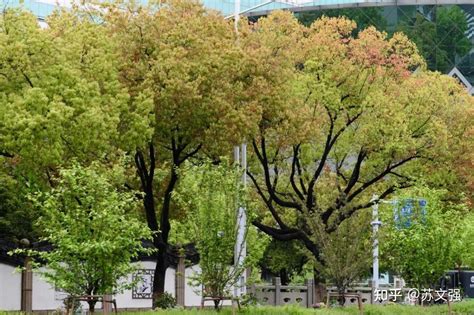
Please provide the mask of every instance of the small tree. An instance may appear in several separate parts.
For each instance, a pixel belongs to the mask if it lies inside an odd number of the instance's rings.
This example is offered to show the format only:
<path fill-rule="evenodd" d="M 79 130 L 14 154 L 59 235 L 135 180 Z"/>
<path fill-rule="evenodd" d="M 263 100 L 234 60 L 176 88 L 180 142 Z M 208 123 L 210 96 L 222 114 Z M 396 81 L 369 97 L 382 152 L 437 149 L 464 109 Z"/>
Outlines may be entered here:
<path fill-rule="evenodd" d="M 185 225 L 189 234 L 188 238 L 195 241 L 200 255 L 200 264 L 201 272 L 194 275 L 193 282 L 198 285 L 202 285 L 204 289 L 203 295 L 214 297 L 215 308 L 218 309 L 222 298 L 229 296 L 232 286 L 237 285 L 240 277 L 245 268 L 245 264 L 233 267 L 234 249 L 237 239 L 238 228 L 237 224 L 238 214 L 238 207 L 246 203 L 244 189 L 240 182 L 239 172 L 235 168 L 231 168 L 221 165 L 216 166 L 208 162 L 200 166 L 194 166 L 187 164 L 183 171 L 182 183 L 176 195 L 181 205 L 188 207 L 188 221 Z M 244 230 L 246 239 L 248 230 Z M 235 253 L 240 256 L 243 252 Z M 247 228 L 250 224 L 247 219 Z"/>
<path fill-rule="evenodd" d="M 123 192 L 116 188 L 115 183 L 124 178 L 121 168 L 116 167 L 111 170 L 101 169 L 97 163 L 85 168 L 75 163 L 71 168 L 61 170 L 55 186 L 49 193 L 38 193 L 31 196 L 32 201 L 39 207 L 42 214 L 38 224 L 45 236 L 42 240 L 52 244 L 52 251 L 33 251 L 28 253 L 46 263 L 47 270 L 41 273 L 48 282 L 72 295 L 101 295 L 119 292 L 131 286 L 125 279 L 137 267 L 130 263 L 141 253 L 151 251 L 142 247 L 142 240 L 151 238 L 151 231 L 136 218 L 130 217 L 130 212 L 139 205 L 134 193 L 129 191 Z M 97 299 L 92 298 L 88 301 L 90 313 L 93 313 Z"/>
<path fill-rule="evenodd" d="M 342 223 L 337 230 L 332 233 L 327 233 L 321 225 L 317 230 L 317 239 L 320 245 L 321 251 L 321 262 L 316 264 L 316 270 L 320 272 L 329 283 L 336 286 L 339 294 L 339 304 L 343 307 L 345 300 L 344 294 L 347 288 L 366 273 L 370 266 L 372 257 L 371 252 L 371 242 L 370 223 L 371 219 L 368 211 L 362 211 Z"/>
<path fill-rule="evenodd" d="M 426 202 L 426 206 L 422 208 L 415 202 L 411 213 L 395 219 L 392 206 L 381 213 L 384 224 L 381 231 L 381 246 L 382 262 L 386 263 L 388 268 L 399 274 L 409 286 L 420 289 L 425 288 L 438 289 L 439 281 L 446 271 L 454 267 L 461 256 L 459 241 L 463 238 L 460 228 L 467 211 L 463 205 L 457 205 L 446 202 L 447 192 L 440 190 L 421 188 L 414 188 L 398 196 L 399 203 L 408 198 L 423 198 Z"/>

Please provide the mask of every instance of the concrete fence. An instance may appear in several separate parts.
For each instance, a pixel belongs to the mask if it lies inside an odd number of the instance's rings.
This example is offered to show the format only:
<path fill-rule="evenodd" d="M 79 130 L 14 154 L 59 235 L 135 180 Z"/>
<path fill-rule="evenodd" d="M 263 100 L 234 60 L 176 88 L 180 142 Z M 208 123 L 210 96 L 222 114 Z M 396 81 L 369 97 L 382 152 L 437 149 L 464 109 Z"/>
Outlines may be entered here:
<path fill-rule="evenodd" d="M 251 285 L 249 294 L 250 293 L 254 295 L 258 302 L 264 305 L 269 305 L 274 306 L 290 304 L 297 304 L 304 307 L 312 307 L 314 303 L 314 284 L 313 280 L 307 280 L 305 284 L 300 286 L 292 286 L 282 285 L 280 277 L 275 277 L 273 285 Z"/>
<path fill-rule="evenodd" d="M 260 304 L 274 306 L 290 304 L 296 304 L 305 307 L 313 307 L 316 303 L 316 298 L 314 281 L 310 279 L 306 281 L 304 285 L 282 285 L 280 277 L 275 277 L 272 285 L 253 285 L 249 287 L 249 291 L 256 299 Z M 378 304 L 384 304 L 388 301 L 381 302 L 377 301 L 373 302 L 373 289 L 369 286 L 356 286 L 345 290 L 345 294 L 350 295 L 345 298 L 344 306 L 359 305 L 358 297 L 360 300 L 361 304 L 369 304 L 373 303 Z M 326 291 L 323 295 L 323 302 L 326 303 L 328 294 L 331 300 L 337 301 L 338 291 L 336 287 L 327 287 Z M 381 289 L 388 289 L 392 286 L 381 286 Z"/>

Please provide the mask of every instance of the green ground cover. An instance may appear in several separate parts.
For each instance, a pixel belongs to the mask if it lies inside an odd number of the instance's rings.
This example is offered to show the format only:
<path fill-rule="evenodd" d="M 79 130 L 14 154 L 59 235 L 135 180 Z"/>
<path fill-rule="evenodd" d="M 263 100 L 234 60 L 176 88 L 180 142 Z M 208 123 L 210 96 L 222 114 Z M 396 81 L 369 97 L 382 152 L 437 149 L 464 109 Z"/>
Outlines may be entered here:
<path fill-rule="evenodd" d="M 237 314 L 248 315 L 321 315 L 327 314 L 330 315 L 354 315 L 359 314 L 358 308 L 353 307 L 322 309 L 308 309 L 295 306 L 286 306 L 284 307 L 252 307 L 244 308 Z M 364 315 L 435 315 L 448 314 L 448 305 L 424 306 L 390 305 L 382 306 L 365 305 L 363 312 Z M 170 315 L 231 315 L 233 310 L 229 308 L 225 308 L 218 312 L 208 309 L 204 310 L 192 309 L 188 309 L 184 310 L 180 309 L 149 311 L 123 312 L 119 312 L 120 315 L 161 315 L 165 314 Z M 474 298 L 453 304 L 452 309 L 452 314 L 474 315 Z M 0 314 L 17 315 L 22 315 L 22 312 L 8 312 L 0 310 Z M 95 314 L 101 314 L 100 311 Z"/>
<path fill-rule="evenodd" d="M 293 306 L 285 307 L 252 307 L 243 309 L 237 314 L 254 315 L 308 315 L 313 314 L 318 315 L 322 314 L 335 315 L 344 315 L 359 314 L 358 309 L 354 307 L 322 309 L 309 309 Z M 417 306 L 395 305 L 378 306 L 366 305 L 363 310 L 363 314 L 368 315 L 420 315 L 418 314 L 435 315 L 448 314 L 448 309 L 447 305 L 426 306 L 427 307 Z M 218 313 L 212 310 L 207 310 L 203 311 L 195 309 L 185 310 L 171 310 L 140 312 L 133 312 L 121 313 L 128 315 L 150 315 L 154 314 L 159 315 L 163 314 L 178 315 L 213 315 L 217 314 L 224 315 L 228 315 L 232 314 L 232 310 L 227 307 Z M 452 307 L 452 314 L 474 314 L 474 299 L 462 301 L 458 303 L 454 303 Z"/>

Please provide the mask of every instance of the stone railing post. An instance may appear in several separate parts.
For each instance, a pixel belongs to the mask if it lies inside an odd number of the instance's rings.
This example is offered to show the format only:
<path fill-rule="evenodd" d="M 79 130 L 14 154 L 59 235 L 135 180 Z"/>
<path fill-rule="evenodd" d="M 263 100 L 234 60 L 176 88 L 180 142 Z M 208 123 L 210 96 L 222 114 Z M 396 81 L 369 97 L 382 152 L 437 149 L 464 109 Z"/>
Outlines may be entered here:
<path fill-rule="evenodd" d="M 28 312 L 32 312 L 32 292 L 33 278 L 32 271 L 31 258 L 26 256 L 24 264 L 24 269 L 22 272 L 22 283 L 21 290 L 22 288 L 21 303 L 21 311 L 28 313 Z"/>
<path fill-rule="evenodd" d="M 181 256 L 180 254 L 177 267 L 175 275 L 175 285 L 176 301 L 177 305 L 185 307 L 185 258 L 182 254 Z"/>
<path fill-rule="evenodd" d="M 374 287 L 373 282 L 371 279 L 368 281 L 368 285 L 371 290 L 369 291 L 371 292 L 370 299 L 371 304 L 374 304 L 375 300 L 374 302 Z"/>
<path fill-rule="evenodd" d="M 307 307 L 310 308 L 313 306 L 314 302 L 314 280 L 312 279 L 308 279 L 306 280 L 307 292 Z"/>
<path fill-rule="evenodd" d="M 109 301 L 112 301 L 113 297 L 111 294 L 105 294 L 107 295 L 103 295 L 102 302 L 102 304 L 103 314 L 106 315 L 112 312 L 112 303 Z"/>
<path fill-rule="evenodd" d="M 275 292 L 275 306 L 281 305 L 281 279 L 280 277 L 276 277 L 274 278 Z"/>
<path fill-rule="evenodd" d="M 24 269 L 22 270 L 21 281 L 21 311 L 27 313 L 32 312 L 32 296 L 33 282 L 32 265 L 32 261 L 30 256 L 26 256 L 24 262 Z M 20 242 L 22 248 L 30 248 L 30 243 L 28 239 L 22 239 Z"/>
<path fill-rule="evenodd" d="M 248 290 L 251 295 L 255 297 L 256 295 L 256 286 L 254 283 L 250 285 Z"/>

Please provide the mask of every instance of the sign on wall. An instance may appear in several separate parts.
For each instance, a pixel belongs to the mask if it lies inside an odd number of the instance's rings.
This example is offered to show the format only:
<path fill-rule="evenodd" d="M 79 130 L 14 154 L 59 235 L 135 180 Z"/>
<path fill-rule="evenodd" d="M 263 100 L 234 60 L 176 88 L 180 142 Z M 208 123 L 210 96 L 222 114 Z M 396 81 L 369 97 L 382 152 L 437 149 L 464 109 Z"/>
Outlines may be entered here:
<path fill-rule="evenodd" d="M 137 284 L 132 288 L 132 299 L 152 299 L 152 290 L 154 275 L 154 269 L 140 269 L 132 275 L 132 281 Z"/>
<path fill-rule="evenodd" d="M 427 201 L 424 199 L 415 199 L 409 198 L 407 199 L 399 200 L 394 208 L 394 219 L 398 229 L 409 228 L 412 224 L 412 222 L 416 220 L 419 222 L 424 223 L 426 222 L 427 209 Z"/>

